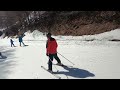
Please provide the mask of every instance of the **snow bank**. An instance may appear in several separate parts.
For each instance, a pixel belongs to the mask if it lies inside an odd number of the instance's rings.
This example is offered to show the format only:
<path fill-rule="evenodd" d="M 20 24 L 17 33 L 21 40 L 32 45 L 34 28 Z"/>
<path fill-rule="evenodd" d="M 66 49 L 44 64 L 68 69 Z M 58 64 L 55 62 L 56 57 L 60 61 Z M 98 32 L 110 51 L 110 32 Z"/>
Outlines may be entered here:
<path fill-rule="evenodd" d="M 37 30 L 33 31 L 32 33 L 29 31 L 25 33 L 26 37 L 25 35 L 24 40 L 46 40 L 45 34 L 44 36 L 43 33 Z"/>
<path fill-rule="evenodd" d="M 107 41 L 117 39 L 115 40 L 120 40 L 120 29 L 117 29 L 107 32 L 99 34 L 94 35 L 90 35 L 76 36 L 61 36 L 55 37 L 59 40 L 64 40 L 62 39 L 67 40 L 75 40 L 88 41 L 98 40 L 99 41 Z"/>
<path fill-rule="evenodd" d="M 84 41 L 94 41 L 92 40 L 101 41 L 108 41 L 116 39 L 116 40 L 120 40 L 120 29 L 117 29 L 107 32 L 99 34 L 94 35 L 90 35 L 76 36 L 59 36 L 61 35 L 57 36 L 52 36 L 58 40 L 63 40 L 61 41 L 67 40 L 71 40 L 75 41 L 73 40 Z M 24 40 L 31 40 L 29 41 L 34 40 L 46 40 L 47 39 L 45 34 L 37 30 L 36 30 L 32 32 L 29 31 L 25 33 L 26 37 L 25 35 Z"/>
<path fill-rule="evenodd" d="M 114 30 L 100 34 L 96 35 L 95 38 L 99 40 L 109 40 L 116 39 L 120 40 L 120 29 L 116 29 Z"/>

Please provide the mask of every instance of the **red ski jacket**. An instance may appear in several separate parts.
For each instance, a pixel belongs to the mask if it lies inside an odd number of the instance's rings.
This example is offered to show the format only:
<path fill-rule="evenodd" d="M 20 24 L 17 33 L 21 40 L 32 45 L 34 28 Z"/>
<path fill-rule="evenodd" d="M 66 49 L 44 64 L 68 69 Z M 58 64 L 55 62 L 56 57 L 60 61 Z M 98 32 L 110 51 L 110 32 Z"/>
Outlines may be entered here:
<path fill-rule="evenodd" d="M 47 50 L 47 54 L 53 54 L 57 53 L 57 49 L 58 45 L 55 39 L 53 38 L 51 38 L 47 40 L 46 48 Z"/>

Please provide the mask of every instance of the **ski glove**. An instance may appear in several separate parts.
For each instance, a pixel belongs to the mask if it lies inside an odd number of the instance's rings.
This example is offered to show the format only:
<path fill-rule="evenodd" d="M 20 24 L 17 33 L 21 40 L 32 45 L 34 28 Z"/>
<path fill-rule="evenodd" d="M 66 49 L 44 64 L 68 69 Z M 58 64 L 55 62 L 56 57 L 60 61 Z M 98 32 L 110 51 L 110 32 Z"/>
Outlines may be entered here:
<path fill-rule="evenodd" d="M 46 52 L 46 56 L 49 56 L 48 52 L 47 54 Z"/>

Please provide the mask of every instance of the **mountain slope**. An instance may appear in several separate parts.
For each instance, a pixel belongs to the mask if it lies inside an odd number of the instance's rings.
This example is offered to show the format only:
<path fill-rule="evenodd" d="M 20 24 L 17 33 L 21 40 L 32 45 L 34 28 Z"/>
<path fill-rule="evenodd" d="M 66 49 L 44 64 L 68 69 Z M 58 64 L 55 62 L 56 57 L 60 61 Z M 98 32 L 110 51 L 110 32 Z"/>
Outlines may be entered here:
<path fill-rule="evenodd" d="M 24 15 L 20 17 L 21 16 L 18 14 L 14 14 L 19 16 L 19 18 L 17 17 L 15 17 L 17 21 L 18 19 L 19 21 L 12 26 L 6 29 L 5 32 L 7 36 L 16 35 L 23 33 L 29 30 L 33 31 L 37 29 L 38 30 L 44 33 L 45 32 L 50 32 L 55 35 L 71 35 L 75 36 L 88 35 L 92 35 L 101 33 L 109 31 L 116 29 L 120 27 L 120 12 L 118 11 L 33 11 L 29 12 L 25 11 L 27 12 L 20 12 Z M 18 13 L 17 11 L 16 13 Z"/>

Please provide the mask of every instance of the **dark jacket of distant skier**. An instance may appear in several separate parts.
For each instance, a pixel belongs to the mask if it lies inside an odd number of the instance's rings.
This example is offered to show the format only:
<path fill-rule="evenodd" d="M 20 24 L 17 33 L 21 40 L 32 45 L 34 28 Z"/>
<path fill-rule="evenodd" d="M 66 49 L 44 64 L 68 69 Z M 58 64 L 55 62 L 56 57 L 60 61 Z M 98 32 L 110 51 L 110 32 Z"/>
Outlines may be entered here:
<path fill-rule="evenodd" d="M 23 34 L 19 36 L 20 47 L 22 42 L 23 46 L 25 46 L 25 44 L 23 42 L 23 37 L 26 35 Z"/>
<path fill-rule="evenodd" d="M 14 41 L 11 39 L 10 40 L 10 41 L 12 45 Z"/>
<path fill-rule="evenodd" d="M 19 42 L 23 42 L 23 37 L 26 35 L 24 34 L 23 34 L 19 36 Z"/>
<path fill-rule="evenodd" d="M 19 37 L 19 42 L 23 42 L 23 38 L 22 40 L 23 36 L 21 34 Z"/>
<path fill-rule="evenodd" d="M 0 37 L 3 33 L 2 30 L 1 32 L 0 30 Z"/>
<path fill-rule="evenodd" d="M 2 53 L 0 51 L 0 56 L 2 56 Z"/>
<path fill-rule="evenodd" d="M 19 42 L 20 42 L 24 41 L 22 40 L 22 36 L 19 36 Z"/>
<path fill-rule="evenodd" d="M 0 35 L 1 37 L 2 33 L 0 30 Z M 0 56 L 2 56 L 2 53 L 0 51 Z"/>
<path fill-rule="evenodd" d="M 14 46 L 15 47 L 14 43 L 12 42 L 15 42 L 11 39 L 10 38 L 11 47 Z"/>

